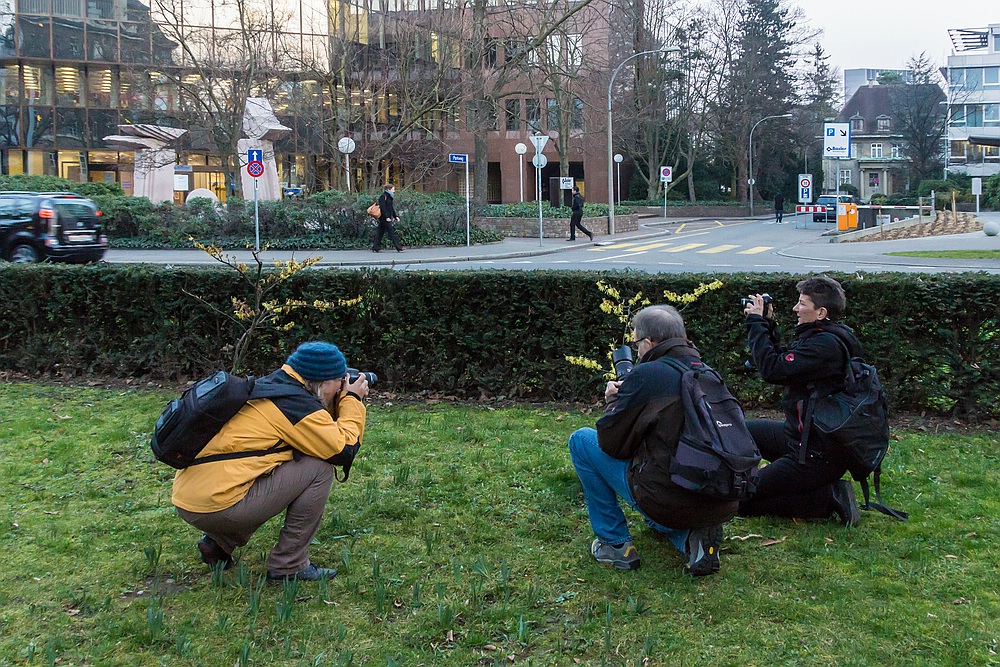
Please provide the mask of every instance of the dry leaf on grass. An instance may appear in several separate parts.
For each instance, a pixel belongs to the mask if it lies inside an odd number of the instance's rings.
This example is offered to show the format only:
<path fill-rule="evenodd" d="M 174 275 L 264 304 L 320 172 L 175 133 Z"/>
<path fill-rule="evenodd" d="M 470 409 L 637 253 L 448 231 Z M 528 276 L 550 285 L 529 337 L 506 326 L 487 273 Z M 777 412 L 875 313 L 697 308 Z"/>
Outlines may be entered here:
<path fill-rule="evenodd" d="M 781 543 L 787 540 L 787 536 L 782 536 L 784 537 L 773 539 L 768 539 L 761 543 L 762 546 L 770 546 Z"/>

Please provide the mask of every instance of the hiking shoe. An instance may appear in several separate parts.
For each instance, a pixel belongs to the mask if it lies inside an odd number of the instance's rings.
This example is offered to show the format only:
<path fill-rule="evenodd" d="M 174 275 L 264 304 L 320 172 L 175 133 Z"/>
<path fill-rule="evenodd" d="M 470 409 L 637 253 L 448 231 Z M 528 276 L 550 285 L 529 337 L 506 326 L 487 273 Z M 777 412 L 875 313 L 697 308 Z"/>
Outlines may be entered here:
<path fill-rule="evenodd" d="M 630 539 L 617 548 L 603 542 L 599 539 L 594 539 L 591 545 L 591 554 L 598 562 L 621 570 L 635 570 L 639 568 L 640 562 L 637 550 Z"/>
<path fill-rule="evenodd" d="M 317 581 L 323 579 L 330 579 L 336 576 L 337 572 L 336 569 L 328 568 L 322 568 L 311 563 L 305 568 L 295 573 L 283 574 L 278 574 L 268 570 L 267 577 L 268 581 L 274 583 L 280 583 L 288 579 L 295 579 L 301 581 Z"/>
<path fill-rule="evenodd" d="M 686 549 L 689 559 L 685 569 L 688 574 L 695 577 L 705 576 L 713 574 L 720 570 L 720 560 L 719 551 L 723 536 L 722 524 L 702 528 L 692 529 L 687 539 Z"/>
<path fill-rule="evenodd" d="M 197 546 L 200 553 L 202 561 L 213 569 L 219 562 L 223 562 L 223 569 L 229 569 L 236 563 L 230 554 L 229 554 L 211 538 L 204 534 Z"/>
<path fill-rule="evenodd" d="M 856 525 L 860 519 L 860 510 L 857 503 L 854 488 L 851 481 L 842 479 L 833 484 L 832 510 L 838 517 L 840 521 L 844 526 L 849 527 Z"/>

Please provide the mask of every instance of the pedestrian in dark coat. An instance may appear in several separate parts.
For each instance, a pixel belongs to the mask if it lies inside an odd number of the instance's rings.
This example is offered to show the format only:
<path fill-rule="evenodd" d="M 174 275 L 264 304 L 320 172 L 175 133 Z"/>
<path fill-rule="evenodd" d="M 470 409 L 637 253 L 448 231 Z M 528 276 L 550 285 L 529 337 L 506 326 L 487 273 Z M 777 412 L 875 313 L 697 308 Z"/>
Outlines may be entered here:
<path fill-rule="evenodd" d="M 579 228 L 582 232 L 588 236 L 591 241 L 593 240 L 593 234 L 582 225 L 582 221 L 584 205 L 584 201 L 578 187 L 574 186 L 572 189 L 573 194 L 570 233 L 569 241 L 576 241 L 576 229 Z"/>
<path fill-rule="evenodd" d="M 375 234 L 372 250 L 377 253 L 381 248 L 382 235 L 388 234 L 390 241 L 398 252 L 402 252 L 404 248 L 397 235 L 393 225 L 400 220 L 394 208 L 394 198 L 395 186 L 391 184 L 385 184 L 383 193 L 377 201 L 382 214 L 378 220 L 378 227 Z"/>
<path fill-rule="evenodd" d="M 774 197 L 774 206 L 776 221 L 779 224 L 783 223 L 783 210 L 784 198 L 782 192 L 778 191 Z"/>

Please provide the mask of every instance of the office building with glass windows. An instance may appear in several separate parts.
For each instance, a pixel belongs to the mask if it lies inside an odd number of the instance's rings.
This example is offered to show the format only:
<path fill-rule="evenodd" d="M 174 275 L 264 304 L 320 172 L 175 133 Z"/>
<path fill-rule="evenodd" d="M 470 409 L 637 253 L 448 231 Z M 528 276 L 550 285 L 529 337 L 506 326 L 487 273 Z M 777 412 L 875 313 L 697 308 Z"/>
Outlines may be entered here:
<path fill-rule="evenodd" d="M 449 0 L 417 0 L 419 8 L 404 6 L 405 0 L 273 0 L 262 4 L 218 0 L 0 0 L 0 160 L 3 174 L 48 174 L 81 181 L 117 182 L 132 192 L 133 155 L 104 141 L 121 124 L 147 123 L 188 129 L 178 143 L 176 201 L 195 188 L 207 188 L 223 199 L 234 190 L 242 100 L 249 96 L 269 99 L 281 124 L 294 130 L 274 145 L 281 183 L 311 191 L 345 186 L 344 159 L 336 144 L 345 135 L 355 139 L 359 150 L 351 156 L 352 186 L 357 190 L 385 181 L 422 190 L 460 190 L 465 173 L 448 166 L 448 153 L 467 153 L 476 160 L 473 129 L 487 133 L 488 200 L 509 202 L 534 197 L 534 174 L 528 154 L 523 170 L 514 146 L 536 131 L 553 134 L 565 126 L 573 141 L 567 143 L 569 175 L 594 184 L 593 201 L 603 201 L 606 178 L 602 74 L 590 75 L 569 97 L 529 75 L 510 80 L 509 92 L 497 98 L 488 123 L 471 124 L 463 66 L 467 66 L 468 18 L 460 18 Z M 597 6 L 591 10 L 586 29 L 554 35 L 546 48 L 571 61 L 607 64 L 610 33 Z M 486 51 L 477 67 L 491 68 L 520 49 L 525 39 L 511 37 L 499 23 L 491 28 Z M 560 175 L 556 140 L 546 150 L 550 161 L 543 171 L 543 196 L 547 196 L 550 176 Z"/>
<path fill-rule="evenodd" d="M 947 171 L 975 176 L 988 176 L 1000 173 L 1000 24 L 992 24 L 984 28 L 966 28 L 949 30 L 953 45 L 953 55 L 949 56 L 944 73 L 948 83 Z"/>

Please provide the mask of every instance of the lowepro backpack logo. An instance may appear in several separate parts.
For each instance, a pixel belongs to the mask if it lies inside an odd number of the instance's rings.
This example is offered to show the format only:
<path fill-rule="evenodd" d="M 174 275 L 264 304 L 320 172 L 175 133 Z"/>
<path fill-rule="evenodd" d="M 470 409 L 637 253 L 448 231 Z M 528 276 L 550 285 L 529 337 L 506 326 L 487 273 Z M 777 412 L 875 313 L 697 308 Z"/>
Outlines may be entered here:
<path fill-rule="evenodd" d="M 721 428 L 734 426 L 733 425 L 733 423 L 724 423 L 720 421 L 716 420 L 716 425 Z"/>

